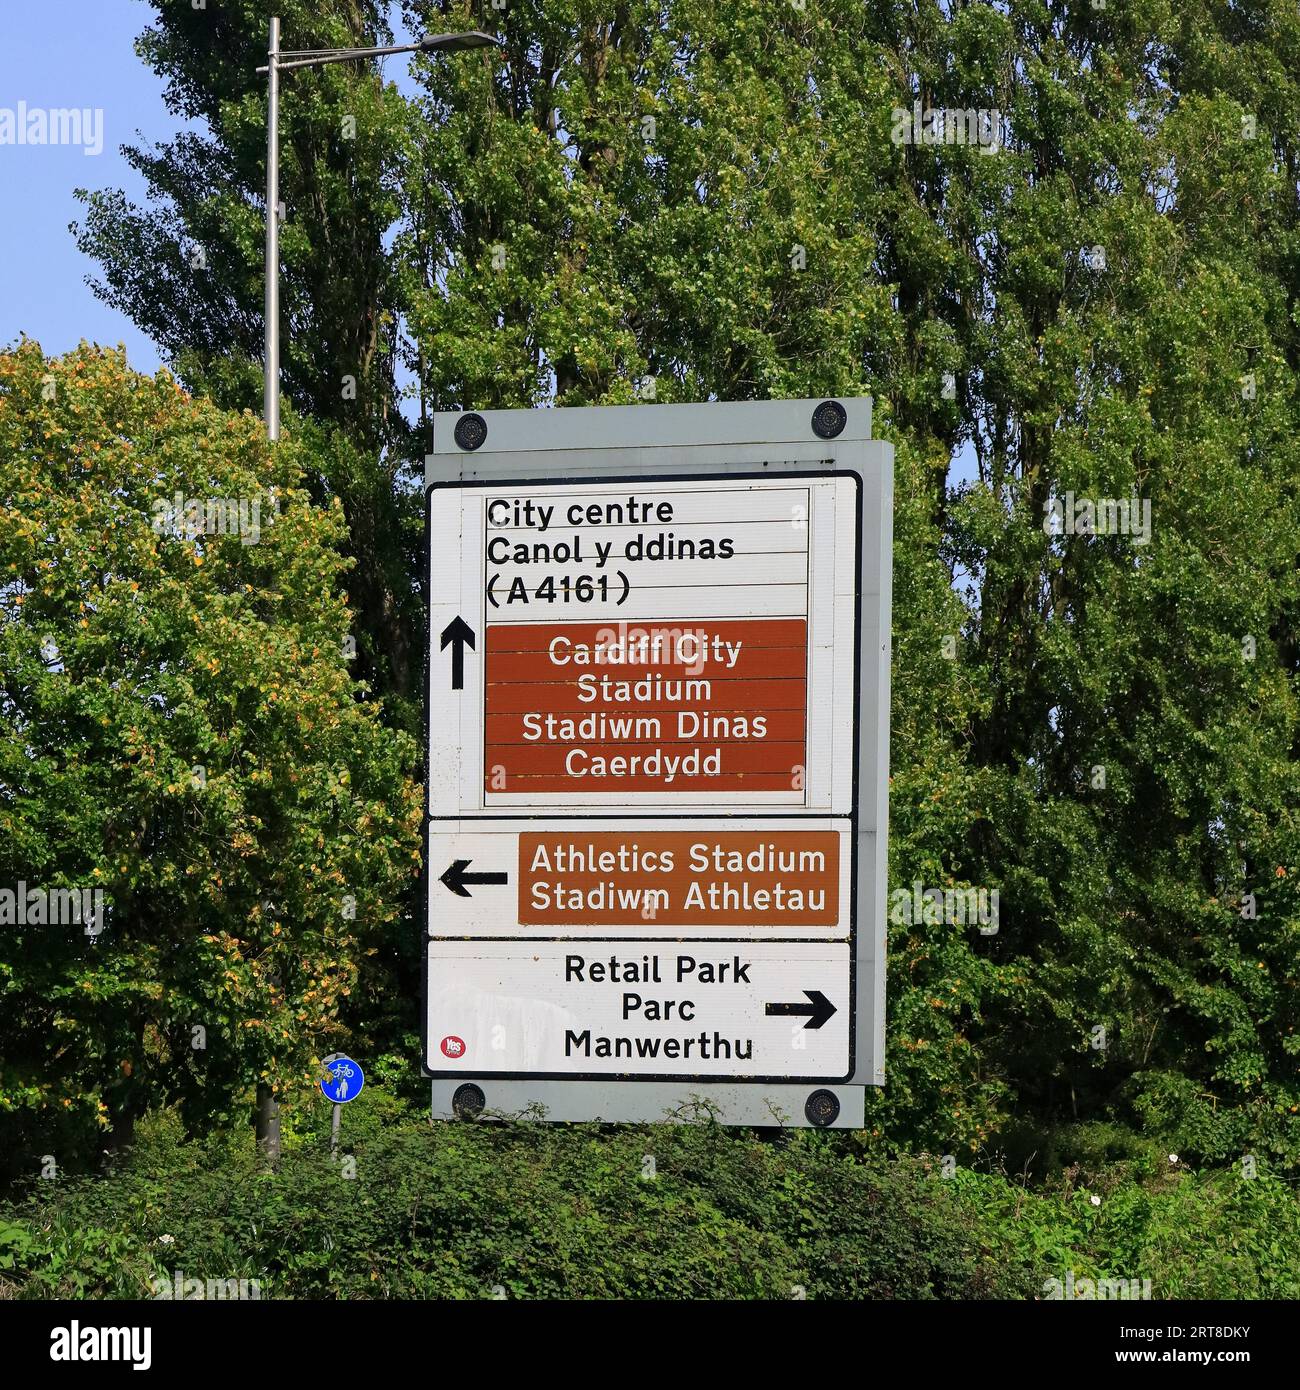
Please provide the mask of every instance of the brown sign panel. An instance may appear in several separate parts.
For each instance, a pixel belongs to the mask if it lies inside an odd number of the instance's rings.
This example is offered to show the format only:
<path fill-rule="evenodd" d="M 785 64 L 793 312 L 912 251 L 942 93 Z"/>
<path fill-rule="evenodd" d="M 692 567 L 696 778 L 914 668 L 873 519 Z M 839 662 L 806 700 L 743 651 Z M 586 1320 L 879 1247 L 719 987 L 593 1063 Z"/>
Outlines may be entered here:
<path fill-rule="evenodd" d="M 520 925 L 652 926 L 656 920 L 691 927 L 743 927 L 772 931 L 785 927 L 834 926 L 840 919 L 840 837 L 837 831 L 574 831 L 521 832 L 518 851 L 519 917 Z"/>
<path fill-rule="evenodd" d="M 497 792 L 779 791 L 801 786 L 805 770 L 807 727 L 807 620 L 758 618 L 631 623 L 491 624 L 487 627 L 485 661 L 485 787 Z"/>

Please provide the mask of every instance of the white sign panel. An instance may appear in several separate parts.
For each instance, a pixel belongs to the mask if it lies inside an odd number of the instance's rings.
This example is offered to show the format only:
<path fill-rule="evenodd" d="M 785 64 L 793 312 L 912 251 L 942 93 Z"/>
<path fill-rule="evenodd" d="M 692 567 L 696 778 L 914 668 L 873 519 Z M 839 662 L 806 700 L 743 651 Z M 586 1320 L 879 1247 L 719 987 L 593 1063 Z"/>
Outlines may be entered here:
<path fill-rule="evenodd" d="M 861 805 L 861 778 L 884 767 L 882 727 L 864 754 L 861 712 L 882 716 L 887 637 L 879 617 L 888 592 L 879 579 L 865 614 L 863 573 L 885 568 L 888 481 L 804 452 L 771 468 L 757 445 L 741 451 L 690 447 L 606 449 L 591 457 L 512 446 L 512 454 L 490 455 L 498 419 L 508 439 L 536 423 L 519 411 L 474 419 L 484 454 L 431 481 L 428 498 L 430 620 L 426 856 L 428 927 L 426 1071 L 447 1080 L 861 1083 L 859 1020 L 863 962 L 859 926 L 865 887 L 873 942 L 883 922 L 883 786 Z M 542 428 L 618 430 L 606 412 L 564 411 Z M 649 408 L 628 415 L 671 431 L 687 418 Z M 878 1056 L 874 972 L 870 1054 Z M 707 422 L 709 407 L 680 408 Z"/>
<path fill-rule="evenodd" d="M 430 499 L 431 685 L 429 707 L 429 814 L 466 817 L 511 809 L 691 807 L 797 809 L 846 815 L 851 809 L 855 711 L 854 664 L 859 479 L 852 477 L 733 477 L 572 483 L 434 486 Z"/>
<path fill-rule="evenodd" d="M 437 823 L 428 832 L 428 918 L 439 936 L 480 938 L 595 933 L 609 937 L 682 937 L 747 934 L 757 938 L 850 938 L 853 885 L 853 841 L 847 820 L 824 819 L 708 817 L 681 823 L 656 819 L 620 819 L 612 829 L 609 821 L 532 819 L 524 824 L 470 823 L 452 831 Z"/>
<path fill-rule="evenodd" d="M 526 1074 L 544 1077 L 627 1075 L 848 1080 L 850 1052 L 849 949 L 847 943 L 798 943 L 795 969 L 789 944 L 752 941 L 678 942 L 628 939 L 619 940 L 431 942 L 429 1003 L 434 1051 L 469 1075 Z"/>

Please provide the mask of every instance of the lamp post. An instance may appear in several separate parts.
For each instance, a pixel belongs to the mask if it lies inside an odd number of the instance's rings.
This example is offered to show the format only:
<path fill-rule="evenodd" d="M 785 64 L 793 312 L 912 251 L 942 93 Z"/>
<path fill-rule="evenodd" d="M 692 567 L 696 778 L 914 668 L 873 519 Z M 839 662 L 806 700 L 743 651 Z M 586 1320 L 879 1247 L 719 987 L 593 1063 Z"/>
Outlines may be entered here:
<path fill-rule="evenodd" d="M 272 17 L 269 29 L 268 63 L 255 71 L 268 75 L 268 118 L 267 137 L 264 332 L 264 419 L 270 441 L 278 440 L 280 431 L 279 182 L 279 74 L 285 71 L 412 52 L 439 53 L 500 45 L 498 38 L 480 31 L 431 35 L 413 44 L 380 47 L 282 51 L 280 47 L 280 19 Z M 269 1085 L 259 1084 L 257 1091 L 257 1137 L 264 1154 L 273 1162 L 279 1159 L 280 1145 L 278 1104 Z"/>
<path fill-rule="evenodd" d="M 256 70 L 268 77 L 268 106 L 264 313 L 265 323 L 264 383 L 264 417 L 270 440 L 279 439 L 280 337 L 279 282 L 279 133 L 278 126 L 279 74 L 284 71 L 411 52 L 448 52 L 500 45 L 497 38 L 480 30 L 428 36 L 413 44 L 382 47 L 280 51 L 280 18 L 270 19 L 268 64 Z"/>

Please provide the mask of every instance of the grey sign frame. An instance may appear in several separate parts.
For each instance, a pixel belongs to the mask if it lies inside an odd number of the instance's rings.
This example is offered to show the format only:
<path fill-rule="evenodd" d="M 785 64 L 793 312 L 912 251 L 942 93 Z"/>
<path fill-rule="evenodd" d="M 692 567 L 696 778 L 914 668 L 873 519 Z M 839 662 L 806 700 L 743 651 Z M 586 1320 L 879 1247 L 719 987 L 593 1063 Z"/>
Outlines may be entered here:
<path fill-rule="evenodd" d="M 890 665 L 891 654 L 893 446 L 871 438 L 871 398 L 839 398 L 837 412 L 820 399 L 749 402 L 436 413 L 431 453 L 425 457 L 425 486 L 458 482 L 558 481 L 600 477 L 770 472 L 774 475 L 853 473 L 859 478 L 862 516 L 858 582 L 860 618 L 857 659 L 858 761 L 854 812 L 857 862 L 855 1067 L 847 1082 L 810 1088 L 808 1083 L 649 1081 L 628 1078 L 561 1080 L 480 1078 L 432 1079 L 432 1117 L 448 1119 L 466 1112 L 466 1088 L 477 1088 L 486 1111 L 552 1121 L 656 1122 L 689 1119 L 705 1110 L 723 1124 L 862 1127 L 866 1086 L 884 1084 Z M 828 425 L 841 426 L 831 439 L 823 437 Z M 521 812 L 521 823 L 537 819 Z"/>

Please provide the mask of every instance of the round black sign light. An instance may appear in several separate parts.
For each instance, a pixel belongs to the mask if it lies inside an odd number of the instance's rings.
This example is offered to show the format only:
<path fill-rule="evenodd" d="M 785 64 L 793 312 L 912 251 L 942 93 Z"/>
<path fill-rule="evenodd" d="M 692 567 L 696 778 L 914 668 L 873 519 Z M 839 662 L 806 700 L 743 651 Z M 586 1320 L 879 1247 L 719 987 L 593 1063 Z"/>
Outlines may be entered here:
<path fill-rule="evenodd" d="M 457 1088 L 453 1095 L 452 1106 L 454 1113 L 462 1119 L 471 1119 L 482 1113 L 486 1103 L 485 1094 L 481 1088 L 471 1083 L 467 1083 Z"/>
<path fill-rule="evenodd" d="M 808 1096 L 805 1106 L 805 1115 L 811 1125 L 818 1127 L 825 1127 L 833 1124 L 840 1112 L 840 1102 L 833 1092 L 826 1090 L 817 1090 Z"/>
<path fill-rule="evenodd" d="M 838 436 L 843 430 L 847 422 L 847 414 L 843 406 L 837 401 L 829 400 L 821 403 L 814 411 L 811 422 L 814 433 L 820 438 L 829 440 Z"/>
<path fill-rule="evenodd" d="M 478 413 L 466 413 L 459 418 L 454 428 L 454 439 L 459 447 L 467 451 L 477 450 L 486 440 L 488 430 L 486 421 Z"/>

